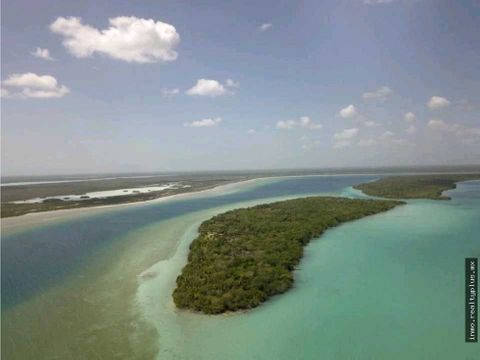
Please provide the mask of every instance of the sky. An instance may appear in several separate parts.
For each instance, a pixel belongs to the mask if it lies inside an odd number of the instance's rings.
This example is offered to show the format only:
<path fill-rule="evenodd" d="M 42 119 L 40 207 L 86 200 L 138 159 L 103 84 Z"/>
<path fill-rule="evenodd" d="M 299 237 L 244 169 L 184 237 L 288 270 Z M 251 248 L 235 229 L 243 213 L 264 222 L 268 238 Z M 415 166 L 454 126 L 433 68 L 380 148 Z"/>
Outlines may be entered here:
<path fill-rule="evenodd" d="M 1 168 L 3 176 L 84 173 L 347 167 L 480 164 L 480 0 L 365 0 L 171 1 L 103 1 L 3 0 L 1 32 Z"/>

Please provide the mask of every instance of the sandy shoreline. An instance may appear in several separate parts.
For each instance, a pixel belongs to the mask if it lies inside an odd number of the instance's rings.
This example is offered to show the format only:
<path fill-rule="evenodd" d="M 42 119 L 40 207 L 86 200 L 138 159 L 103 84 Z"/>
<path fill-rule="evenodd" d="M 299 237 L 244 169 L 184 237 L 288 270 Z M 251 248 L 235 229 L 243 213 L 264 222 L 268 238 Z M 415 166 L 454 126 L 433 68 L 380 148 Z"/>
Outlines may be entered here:
<path fill-rule="evenodd" d="M 77 208 L 78 209 L 68 209 L 54 210 L 27 214 L 18 216 L 2 218 L 0 219 L 1 225 L 1 234 L 6 235 L 18 231 L 28 229 L 36 226 L 85 215 L 91 215 L 108 210 L 119 209 L 127 207 L 142 206 L 149 204 L 179 199 L 189 198 L 199 196 L 206 194 L 224 193 L 230 191 L 236 190 L 236 188 L 252 183 L 267 179 L 274 179 L 264 177 L 238 181 L 213 187 L 208 189 L 187 193 L 183 193 L 161 197 L 155 199 L 143 201 L 119 204 Z"/>

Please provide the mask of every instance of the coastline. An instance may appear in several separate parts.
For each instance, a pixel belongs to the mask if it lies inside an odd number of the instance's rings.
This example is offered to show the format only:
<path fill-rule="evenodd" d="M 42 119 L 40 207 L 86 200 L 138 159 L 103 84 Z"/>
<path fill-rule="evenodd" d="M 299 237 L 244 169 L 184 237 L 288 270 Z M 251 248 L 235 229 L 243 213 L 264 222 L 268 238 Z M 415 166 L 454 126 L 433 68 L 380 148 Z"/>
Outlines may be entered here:
<path fill-rule="evenodd" d="M 14 233 L 18 231 L 26 230 L 33 227 L 67 219 L 74 218 L 86 215 L 93 215 L 102 211 L 122 209 L 126 207 L 143 206 L 166 201 L 181 199 L 186 199 L 216 192 L 223 193 L 230 191 L 235 191 L 236 187 L 245 185 L 267 179 L 275 179 L 272 177 L 262 177 L 260 178 L 248 179 L 215 186 L 211 188 L 192 192 L 176 194 L 157 198 L 150 200 L 135 202 L 128 202 L 120 204 L 94 206 L 90 207 L 85 207 L 73 209 L 66 209 L 38 212 L 4 218 L 0 218 L 1 230 L 1 235 L 6 235 Z"/>
<path fill-rule="evenodd" d="M 465 250 L 474 248 L 474 231 L 468 231 L 459 240 L 471 241 L 458 250 L 455 222 L 450 210 L 462 217 L 470 215 L 471 221 L 458 223 L 460 229 L 469 228 L 465 224 L 475 224 L 475 212 L 464 212 L 464 207 L 421 201 L 399 209 L 400 213 L 382 215 L 381 227 L 376 219 L 367 219 L 327 231 L 321 241 L 314 241 L 305 248 L 304 262 L 295 275 L 296 287 L 283 296 L 249 313 L 231 313 L 213 317 L 177 310 L 171 298 L 177 276 L 187 261 L 190 243 L 197 235 L 197 229 L 201 222 L 221 212 L 266 202 L 264 196 L 250 196 L 250 191 L 263 192 L 270 180 L 235 187 L 229 201 L 191 211 L 182 211 L 163 221 L 154 218 L 145 226 L 133 223 L 113 241 L 85 263 L 85 272 L 77 273 L 67 280 L 27 302 L 4 319 L 8 347 L 4 351 L 17 355 L 11 358 L 28 358 L 49 359 L 59 354 L 58 348 L 72 349 L 72 345 L 85 346 L 91 357 L 104 356 L 113 348 L 117 354 L 127 358 L 188 358 L 217 359 L 228 358 L 238 346 L 232 347 L 232 339 L 237 339 L 242 349 L 253 349 L 244 355 L 246 359 L 259 354 L 287 359 L 298 355 L 291 329 L 302 326 L 311 328 L 315 338 L 308 341 L 309 354 L 328 349 L 333 340 L 352 324 L 351 317 L 342 316 L 351 299 L 358 296 L 361 309 L 379 321 L 367 329 L 368 334 L 356 343 L 356 349 L 377 334 L 383 323 L 375 316 L 377 309 L 369 306 L 372 290 L 379 291 L 387 305 L 393 296 L 400 296 L 408 314 L 412 308 L 409 287 L 401 288 L 405 283 L 405 269 L 390 257 L 392 253 L 414 257 L 409 268 L 413 273 L 421 259 L 432 259 L 430 269 L 433 276 L 437 268 L 436 259 L 454 251 L 462 254 Z M 123 217 L 170 207 L 186 200 L 173 200 L 156 205 L 95 213 L 84 218 L 93 220 L 108 215 Z M 244 332 L 246 327 L 268 332 L 272 327 L 287 330 L 274 338 L 275 343 L 266 345 L 256 333 Z M 448 289 L 456 286 L 456 278 L 448 277 L 438 310 L 455 301 Z M 269 200 L 281 201 L 284 196 L 298 197 L 295 189 L 304 189 L 304 183 L 294 181 L 298 185 L 290 191 L 267 192 Z M 429 296 L 428 287 L 432 278 L 429 273 L 418 285 L 420 304 L 431 305 L 421 301 L 424 296 Z M 366 271 L 373 280 L 378 278 L 378 267 L 386 270 L 376 283 L 359 281 L 359 271 Z M 428 253 L 439 250 L 439 237 L 453 246 L 431 258 Z M 430 241 L 421 253 L 416 252 L 419 237 L 424 238 L 428 232 Z M 330 330 L 317 324 L 342 322 L 337 332 L 333 336 Z M 51 224 L 43 227 L 62 241 L 62 236 Z M 456 274 L 457 262 L 447 255 L 450 260 L 449 274 Z M 188 203 L 202 202 L 208 195 L 189 198 Z M 434 217 L 422 218 L 431 209 L 442 211 Z M 393 277 L 400 287 L 384 290 Z M 348 189 L 336 190 L 331 196 L 348 194 Z M 295 305 L 303 304 L 308 311 L 297 312 Z M 323 178 L 335 188 L 338 180 Z M 382 309 L 388 318 L 391 314 L 391 306 Z M 419 233 L 411 224 L 416 222 L 422 226 Z M 157 357 L 144 355 L 153 348 Z M 357 331 L 364 323 L 352 322 Z M 74 219 L 57 224 L 74 225 Z M 448 326 L 455 328 L 463 325 L 455 322 Z M 371 257 L 383 262 L 371 264 Z M 109 221 L 107 225 L 115 228 L 116 222 Z M 338 273 L 346 274 L 346 278 L 338 279 Z M 104 339 L 114 339 L 106 347 Z M 271 184 L 281 185 L 287 178 Z M 388 346 L 379 353 L 393 350 Z M 45 324 L 45 314 L 49 314 L 49 321 Z M 345 261 L 353 265 L 345 269 Z M 146 271 L 150 276 L 138 277 Z M 427 325 L 418 334 L 429 330 Z M 397 318 L 403 320 L 403 311 Z M 448 313 L 446 319 L 455 318 Z M 25 233 L 26 238 L 35 234 Z M 340 347 L 345 344 L 332 342 Z M 38 246 L 43 251 L 47 246 Z M 38 245 L 38 239 L 31 238 Z"/>
<path fill-rule="evenodd" d="M 165 201 L 188 198 L 219 191 L 220 192 L 232 190 L 236 187 L 263 180 L 273 180 L 285 178 L 310 177 L 354 176 L 372 176 L 411 175 L 426 175 L 457 174 L 457 172 L 408 172 L 404 173 L 356 173 L 334 174 L 285 175 L 275 176 L 267 176 L 237 181 L 212 187 L 212 188 L 191 192 L 170 195 L 149 200 L 134 202 L 128 202 L 119 204 L 84 207 L 72 209 L 64 209 L 30 213 L 22 215 L 2 218 L 0 218 L 0 227 L 2 235 L 7 235 L 19 231 L 26 230 L 32 227 L 66 219 L 73 218 L 80 216 L 91 215 L 106 210 L 121 209 L 128 206 L 143 206 Z M 474 173 L 476 172 L 465 172 L 465 174 Z"/>

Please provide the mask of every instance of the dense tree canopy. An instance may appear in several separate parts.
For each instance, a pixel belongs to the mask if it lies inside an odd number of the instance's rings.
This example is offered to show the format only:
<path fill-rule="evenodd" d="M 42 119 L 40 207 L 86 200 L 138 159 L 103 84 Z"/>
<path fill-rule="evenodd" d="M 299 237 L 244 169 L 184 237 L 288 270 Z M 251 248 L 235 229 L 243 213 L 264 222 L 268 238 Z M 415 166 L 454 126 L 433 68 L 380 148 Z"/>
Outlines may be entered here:
<path fill-rule="evenodd" d="M 310 197 L 272 203 L 249 208 L 230 211 L 216 216 L 202 223 L 199 230 L 199 235 L 191 244 L 187 263 L 177 281 L 177 286 L 172 296 L 177 307 L 212 314 L 251 308 L 259 305 L 273 295 L 283 293 L 293 285 L 293 271 L 303 255 L 303 248 L 311 239 L 320 235 L 327 229 L 347 221 L 357 219 L 391 209 L 402 202 L 394 201 L 362 200 L 327 197 Z"/>
<path fill-rule="evenodd" d="M 361 190 L 368 195 L 396 199 L 409 199 L 416 198 L 449 200 L 449 197 L 442 195 L 443 191 L 455 189 L 457 182 L 476 179 L 480 179 L 480 174 L 443 174 L 439 175 L 417 175 L 395 176 L 382 178 L 375 181 L 361 184 L 354 186 L 355 189 Z"/>

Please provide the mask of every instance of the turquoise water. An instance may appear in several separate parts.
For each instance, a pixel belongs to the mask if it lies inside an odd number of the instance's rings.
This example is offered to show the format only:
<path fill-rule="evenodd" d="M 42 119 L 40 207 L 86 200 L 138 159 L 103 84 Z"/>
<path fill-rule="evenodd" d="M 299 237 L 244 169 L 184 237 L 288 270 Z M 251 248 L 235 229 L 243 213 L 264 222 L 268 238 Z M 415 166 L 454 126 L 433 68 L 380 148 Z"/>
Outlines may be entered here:
<path fill-rule="evenodd" d="M 161 221 L 170 219 L 201 210 L 258 199 L 289 195 L 300 195 L 337 190 L 349 185 L 352 181 L 361 182 L 373 177 L 359 176 L 354 178 L 338 176 L 339 177 L 323 177 L 321 182 L 318 177 L 290 178 L 280 181 L 267 181 L 268 185 L 250 186 L 231 193 L 209 196 L 199 196 L 192 199 L 177 200 L 117 211 L 112 211 L 91 217 L 86 217 L 54 225 L 41 227 L 9 236 L 4 236 L 2 240 L 2 307 L 16 304 L 43 290 L 61 280 L 71 272 L 82 266 L 83 261 L 103 247 L 115 241 L 125 233 Z"/>
<path fill-rule="evenodd" d="M 199 223 L 217 213 L 232 208 L 288 197 L 321 193 L 356 197 L 364 195 L 351 189 L 351 185 L 373 179 L 367 176 L 335 176 L 275 179 L 246 185 L 226 194 L 206 194 L 192 198 L 142 206 L 46 226 L 4 237 L 2 241 L 2 300 L 7 306 L 2 308 L 2 353 L 19 359 L 34 353 L 37 359 L 69 358 L 78 359 L 106 358 L 221 359 L 479 359 L 479 344 L 464 344 L 464 257 L 480 256 L 480 182 L 465 182 L 449 193 L 451 201 L 416 200 L 388 212 L 352 222 L 330 230 L 308 245 L 296 275 L 295 288 L 250 312 L 218 316 L 208 316 L 177 311 L 170 300 L 174 281 L 185 262 L 189 243 L 195 236 Z M 146 271 L 148 278 L 137 277 Z M 113 335 L 123 340 L 114 343 Z M 151 349 L 147 356 L 141 349 Z"/>

